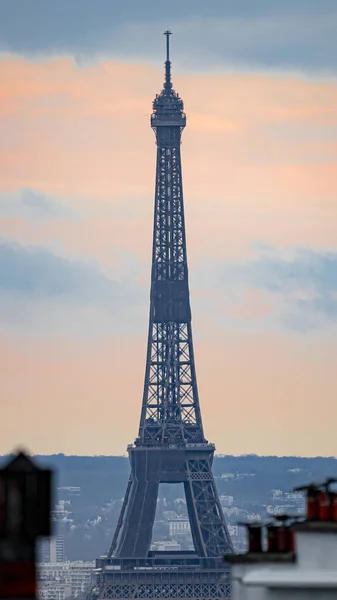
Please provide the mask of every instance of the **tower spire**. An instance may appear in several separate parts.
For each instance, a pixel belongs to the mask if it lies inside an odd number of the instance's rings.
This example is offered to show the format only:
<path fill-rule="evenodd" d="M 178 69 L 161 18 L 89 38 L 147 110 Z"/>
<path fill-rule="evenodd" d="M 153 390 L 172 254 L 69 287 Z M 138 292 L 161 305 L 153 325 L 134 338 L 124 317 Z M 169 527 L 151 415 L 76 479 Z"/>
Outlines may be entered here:
<path fill-rule="evenodd" d="M 166 36 L 166 52 L 165 73 L 165 79 L 164 88 L 168 90 L 172 89 L 171 78 L 171 66 L 169 54 L 170 47 L 169 40 L 170 35 L 172 35 L 172 31 L 167 30 L 162 34 Z"/>
<path fill-rule="evenodd" d="M 167 30 L 162 34 L 166 36 L 166 50 L 165 73 L 165 79 L 163 87 L 159 95 L 158 93 L 153 102 L 153 111 L 151 115 L 151 125 L 156 135 L 158 142 L 160 135 L 160 131 L 162 127 L 175 126 L 179 127 L 179 131 L 174 129 L 174 135 L 180 136 L 186 124 L 186 116 L 184 112 L 184 105 L 182 100 L 173 88 L 171 80 L 170 43 L 170 35 L 172 35 L 171 31 Z M 165 144 L 167 143 L 167 139 L 165 137 Z"/>

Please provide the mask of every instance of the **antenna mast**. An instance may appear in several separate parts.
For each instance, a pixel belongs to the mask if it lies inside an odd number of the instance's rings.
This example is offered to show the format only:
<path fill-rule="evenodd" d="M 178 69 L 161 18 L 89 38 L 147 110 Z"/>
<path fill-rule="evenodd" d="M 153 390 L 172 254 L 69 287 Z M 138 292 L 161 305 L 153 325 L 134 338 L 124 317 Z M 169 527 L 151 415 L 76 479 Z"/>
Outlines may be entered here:
<path fill-rule="evenodd" d="M 169 54 L 170 47 L 169 44 L 169 38 L 171 34 L 172 36 L 172 32 L 168 30 L 167 30 L 162 34 L 166 36 L 166 52 L 165 73 L 165 81 L 164 85 L 165 89 L 169 89 L 172 87 L 171 80 L 171 66 Z"/>

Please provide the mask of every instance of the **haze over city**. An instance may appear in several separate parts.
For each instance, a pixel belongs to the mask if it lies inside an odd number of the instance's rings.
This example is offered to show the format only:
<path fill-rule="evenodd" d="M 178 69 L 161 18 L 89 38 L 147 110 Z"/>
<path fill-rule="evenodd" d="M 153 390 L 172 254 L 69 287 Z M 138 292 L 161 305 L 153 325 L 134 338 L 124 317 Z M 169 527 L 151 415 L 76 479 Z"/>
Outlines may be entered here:
<path fill-rule="evenodd" d="M 155 140 L 149 125 L 151 102 L 163 82 L 164 44 L 161 34 L 168 26 L 173 30 L 171 59 L 174 87 L 184 100 L 188 123 L 182 139 L 183 177 L 195 353 L 201 407 L 206 437 L 215 443 L 219 454 L 336 455 L 337 251 L 336 127 L 337 123 L 336 38 L 337 6 L 333 1 L 236 2 L 171 1 L 169 6 L 131 1 L 118 5 L 107 0 L 96 0 L 94 12 L 90 0 L 18 3 L 3 0 L 0 9 L 0 76 L 2 83 L 0 110 L 0 192 L 1 428 L 0 453 L 6 453 L 22 442 L 32 453 L 98 454 L 121 455 L 137 433 L 143 386 L 148 317 L 155 165 Z"/>

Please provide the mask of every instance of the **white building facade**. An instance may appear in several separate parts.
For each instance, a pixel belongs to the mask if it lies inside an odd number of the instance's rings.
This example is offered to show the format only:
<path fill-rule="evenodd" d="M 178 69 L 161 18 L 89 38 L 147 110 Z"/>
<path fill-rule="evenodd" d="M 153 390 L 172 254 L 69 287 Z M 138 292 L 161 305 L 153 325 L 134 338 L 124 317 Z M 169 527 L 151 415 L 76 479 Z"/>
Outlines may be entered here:
<path fill-rule="evenodd" d="M 337 600 L 337 523 L 316 521 L 312 522 L 306 521 L 293 526 L 295 538 L 294 553 L 276 555 L 267 553 L 232 556 L 232 600 Z"/>
<path fill-rule="evenodd" d="M 37 597 L 46 600 L 64 600 L 67 598 L 77 598 L 82 594 L 90 590 L 92 582 L 93 569 L 95 568 L 95 562 L 64 562 L 63 563 L 55 562 L 40 563 L 38 566 L 38 590 Z"/>

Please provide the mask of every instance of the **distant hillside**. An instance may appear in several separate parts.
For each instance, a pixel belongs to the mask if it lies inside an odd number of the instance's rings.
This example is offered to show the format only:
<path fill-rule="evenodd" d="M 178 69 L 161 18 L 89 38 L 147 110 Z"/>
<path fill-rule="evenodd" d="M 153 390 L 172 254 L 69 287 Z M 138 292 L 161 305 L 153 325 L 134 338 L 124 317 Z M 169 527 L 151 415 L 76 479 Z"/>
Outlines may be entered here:
<path fill-rule="evenodd" d="M 54 488 L 61 486 L 78 486 L 82 489 L 80 496 L 72 497 L 71 504 L 65 508 L 70 511 L 71 521 L 60 519 L 55 527 L 64 538 L 65 553 L 68 560 L 91 560 L 108 550 L 118 518 L 129 475 L 129 462 L 126 457 L 102 456 L 89 457 L 85 456 L 67 456 L 60 454 L 35 457 L 39 465 L 53 468 L 54 474 Z M 271 503 L 272 490 L 277 489 L 287 492 L 297 485 L 314 481 L 321 481 L 330 476 L 337 477 L 337 460 L 333 458 L 268 457 L 252 455 L 238 456 L 215 456 L 213 468 L 219 494 L 234 497 L 234 505 L 243 513 L 259 514 L 264 518 L 266 507 Z M 182 484 L 176 485 L 163 484 L 160 488 L 160 498 L 166 497 L 166 506 L 175 509 L 174 500 L 183 497 L 184 493 Z M 0 464 L 7 457 L 0 457 Z"/>
<path fill-rule="evenodd" d="M 213 471 L 217 481 L 219 493 L 232 495 L 239 500 L 259 501 L 269 490 L 274 488 L 289 491 L 293 486 L 323 479 L 328 476 L 337 476 L 337 460 L 332 457 L 319 457 L 313 458 L 268 456 L 264 457 L 255 455 L 235 456 L 227 455 L 225 456 L 216 456 L 214 460 Z M 55 473 L 55 486 L 80 486 L 82 491 L 81 498 L 81 503 L 88 508 L 84 512 L 92 512 L 96 507 L 100 507 L 111 499 L 123 498 L 129 474 L 129 463 L 128 458 L 119 456 L 66 456 L 61 454 L 46 456 L 36 456 L 39 464 L 51 467 Z M 227 474 L 231 473 L 232 477 L 222 478 Z"/>

